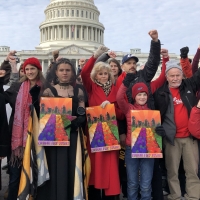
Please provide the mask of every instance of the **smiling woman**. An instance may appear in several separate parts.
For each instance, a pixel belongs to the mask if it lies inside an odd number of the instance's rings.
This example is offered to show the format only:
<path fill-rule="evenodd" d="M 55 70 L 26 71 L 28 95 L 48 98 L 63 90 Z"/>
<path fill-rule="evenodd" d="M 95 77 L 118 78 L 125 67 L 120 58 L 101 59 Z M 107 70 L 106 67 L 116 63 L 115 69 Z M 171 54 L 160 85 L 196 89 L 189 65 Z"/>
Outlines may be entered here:
<path fill-rule="evenodd" d="M 6 134 L 12 137 L 8 139 L 11 141 L 11 147 L 12 151 L 11 153 L 9 165 L 10 175 L 9 190 L 8 199 L 17 199 L 20 178 L 21 170 L 22 166 L 21 165 L 24 155 L 24 149 L 26 145 L 27 134 L 28 126 L 28 122 L 30 114 L 30 105 L 33 105 L 35 109 L 38 117 L 39 115 L 39 100 L 40 94 L 45 88 L 47 83 L 46 83 L 41 71 L 42 68 L 38 59 L 33 57 L 28 59 L 24 62 L 23 69 L 25 74 L 19 82 L 12 84 L 10 88 L 3 92 L 3 88 L 4 78 L 6 73 L 5 70 L 0 70 L 0 92 L 5 99 L 5 103 L 9 103 L 12 109 L 11 117 L 10 118 L 9 126 L 10 134 Z M 36 187 L 38 183 L 33 181 L 33 185 Z M 14 64 L 16 65 L 16 61 Z"/>

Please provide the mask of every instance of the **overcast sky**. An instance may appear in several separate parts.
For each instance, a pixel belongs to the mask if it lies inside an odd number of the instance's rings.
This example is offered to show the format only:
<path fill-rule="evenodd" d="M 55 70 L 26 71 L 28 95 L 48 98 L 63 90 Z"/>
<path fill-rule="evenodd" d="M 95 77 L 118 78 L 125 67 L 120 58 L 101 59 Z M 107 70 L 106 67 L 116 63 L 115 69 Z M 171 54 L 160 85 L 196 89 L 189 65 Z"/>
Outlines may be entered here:
<path fill-rule="evenodd" d="M 159 37 L 164 47 L 169 49 L 170 53 L 179 53 L 179 49 L 184 46 L 189 46 L 190 50 L 190 54 L 194 54 L 200 42 L 200 4 L 198 0 L 167 0 L 142 0 L 93 0 L 101 13 L 100 16 L 100 21 L 105 25 L 105 43 L 110 49 L 118 51 L 124 51 L 128 52 L 131 48 L 141 48 L 142 52 L 149 52 L 150 37 L 148 35 L 148 31 L 152 29 L 157 29 L 159 33 Z M 17 50 L 33 50 L 39 43 L 40 34 L 39 31 L 39 24 L 44 21 L 44 10 L 50 2 L 50 0 L 1 0 L 0 13 L 0 46 L 5 45 Z"/>

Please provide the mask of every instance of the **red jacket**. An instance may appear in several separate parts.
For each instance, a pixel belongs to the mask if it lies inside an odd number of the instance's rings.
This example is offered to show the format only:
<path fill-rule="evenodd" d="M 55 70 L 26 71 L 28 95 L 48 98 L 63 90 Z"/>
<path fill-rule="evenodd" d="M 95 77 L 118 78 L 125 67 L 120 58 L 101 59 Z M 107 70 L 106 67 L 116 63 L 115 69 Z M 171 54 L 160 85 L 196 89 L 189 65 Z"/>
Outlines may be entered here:
<path fill-rule="evenodd" d="M 134 109 L 137 110 L 148 110 L 150 109 L 146 106 L 148 105 L 140 106 L 135 104 L 133 105 L 127 102 L 125 98 L 122 98 L 126 93 L 127 88 L 125 87 L 123 83 L 122 83 L 118 91 L 117 96 L 117 102 L 119 106 L 125 115 L 126 116 L 127 124 L 127 130 L 126 145 L 131 146 L 131 117 L 130 110 Z M 169 59 L 169 57 L 165 58 L 163 58 L 162 69 L 160 76 L 155 80 L 150 83 L 151 90 L 152 94 L 160 87 L 163 85 L 166 79 L 165 77 L 166 63 Z"/>
<path fill-rule="evenodd" d="M 189 120 L 188 125 L 189 132 L 190 132 L 195 138 L 200 139 L 200 125 L 199 127 L 200 121 L 200 108 L 194 107 L 193 107 L 191 111 Z"/>
<path fill-rule="evenodd" d="M 105 189 L 105 194 L 108 195 L 115 195 L 120 194 L 120 185 L 118 169 L 119 152 L 117 151 L 99 152 L 95 153 L 91 153 L 91 149 L 89 139 L 89 137 L 88 136 L 87 146 L 91 161 L 91 167 L 92 167 L 89 184 L 94 186 L 95 188 L 100 189 Z M 117 104 L 116 101 L 117 88 L 114 84 L 112 86 L 110 94 L 106 96 L 102 88 L 92 81 L 90 77 L 90 74 L 96 60 L 93 56 L 87 61 L 81 72 L 81 76 L 83 81 L 83 84 L 86 89 L 88 96 L 89 106 L 100 106 L 103 101 L 107 100 L 112 103 Z M 116 107 L 115 106 L 116 114 L 117 118 L 120 119 L 124 117 L 123 113 Z"/>

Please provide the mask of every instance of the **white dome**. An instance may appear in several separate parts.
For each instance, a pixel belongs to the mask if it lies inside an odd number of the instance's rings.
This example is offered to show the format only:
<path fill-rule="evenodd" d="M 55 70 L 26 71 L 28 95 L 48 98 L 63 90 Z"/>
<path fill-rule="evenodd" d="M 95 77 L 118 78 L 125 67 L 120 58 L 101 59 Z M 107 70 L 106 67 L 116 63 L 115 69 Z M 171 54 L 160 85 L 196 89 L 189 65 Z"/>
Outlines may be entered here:
<path fill-rule="evenodd" d="M 45 14 L 46 18 L 44 22 L 40 26 L 41 37 L 40 42 L 40 48 L 46 50 L 51 49 L 51 46 L 54 46 L 62 48 L 62 47 L 74 44 L 91 49 L 98 46 L 104 43 L 104 26 L 99 21 L 99 17 L 100 13 L 98 9 L 94 4 L 94 0 L 50 0 L 50 3 L 45 10 Z M 92 48 L 89 46 L 93 46 Z"/>

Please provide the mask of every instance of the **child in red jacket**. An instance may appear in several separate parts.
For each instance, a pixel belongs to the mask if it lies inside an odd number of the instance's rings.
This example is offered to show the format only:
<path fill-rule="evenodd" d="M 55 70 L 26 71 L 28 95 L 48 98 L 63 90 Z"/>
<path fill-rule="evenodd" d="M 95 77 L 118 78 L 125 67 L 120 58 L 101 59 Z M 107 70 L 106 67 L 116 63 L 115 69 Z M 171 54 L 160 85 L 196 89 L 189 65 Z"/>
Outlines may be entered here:
<path fill-rule="evenodd" d="M 131 155 L 131 110 L 149 110 L 148 106 L 147 105 L 148 94 L 149 94 L 147 85 L 141 82 L 140 82 L 135 84 L 132 88 L 132 97 L 134 101 L 134 103 L 133 104 L 127 103 L 125 99 L 124 98 L 124 94 L 126 93 L 127 87 L 126 88 L 124 84 L 121 85 L 117 94 L 117 102 L 120 108 L 124 113 L 126 117 L 127 121 L 127 132 L 126 143 L 125 158 L 127 174 L 127 187 L 128 199 L 138 199 L 138 189 L 140 185 L 141 197 L 141 199 L 151 199 L 151 193 L 152 189 L 151 186 L 152 176 L 153 178 L 154 159 L 152 158 L 132 158 Z M 155 129 L 157 134 L 164 136 L 165 132 L 162 126 L 160 126 Z M 140 179 L 139 176 L 139 172 L 140 174 Z"/>

